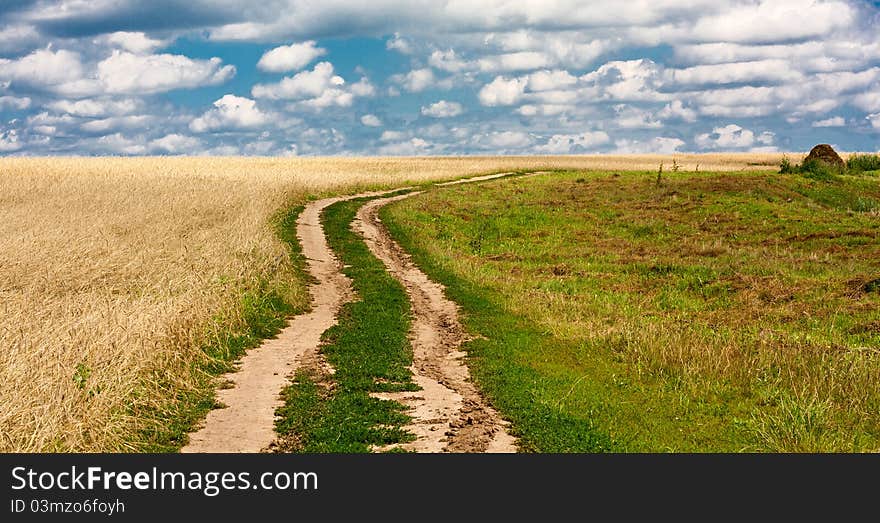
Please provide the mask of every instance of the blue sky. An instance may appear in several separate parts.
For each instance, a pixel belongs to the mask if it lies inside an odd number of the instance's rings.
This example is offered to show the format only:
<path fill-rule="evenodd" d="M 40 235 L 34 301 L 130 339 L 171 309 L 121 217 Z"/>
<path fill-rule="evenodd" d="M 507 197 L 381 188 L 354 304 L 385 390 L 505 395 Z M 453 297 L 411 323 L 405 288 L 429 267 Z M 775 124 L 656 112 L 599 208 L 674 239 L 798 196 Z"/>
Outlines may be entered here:
<path fill-rule="evenodd" d="M 539 1 L 481 0 L 347 2 L 338 0 L 268 0 L 261 2 L 234 0 L 0 0 L 0 155 L 412 155 L 621 153 L 807 150 L 816 143 L 830 143 L 842 150 L 878 151 L 880 141 L 880 6 L 863 0 L 729 0 Z"/>

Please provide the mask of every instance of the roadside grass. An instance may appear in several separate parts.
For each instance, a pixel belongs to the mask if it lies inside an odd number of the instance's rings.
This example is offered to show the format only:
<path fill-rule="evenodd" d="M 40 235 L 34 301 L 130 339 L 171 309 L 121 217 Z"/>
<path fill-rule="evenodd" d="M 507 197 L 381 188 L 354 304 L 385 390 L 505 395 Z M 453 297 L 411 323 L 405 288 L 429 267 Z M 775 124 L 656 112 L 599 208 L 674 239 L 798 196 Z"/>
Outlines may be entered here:
<path fill-rule="evenodd" d="M 438 190 L 384 208 L 383 222 L 430 276 L 444 283 L 463 310 L 463 322 L 476 338 L 465 346 L 475 378 L 530 451 L 624 450 L 629 451 L 875 451 L 880 449 L 880 290 L 880 213 L 880 183 L 869 177 L 839 176 L 827 182 L 795 174 L 749 173 L 721 174 L 665 173 L 659 187 L 654 173 L 569 172 Z"/>
<path fill-rule="evenodd" d="M 278 410 L 279 419 L 276 425 L 284 451 L 315 453 L 344 452 L 369 452 L 371 447 L 411 441 L 414 437 L 402 428 L 409 420 L 401 403 L 371 397 L 372 392 L 392 392 L 419 389 L 411 380 L 412 351 L 408 338 L 411 321 L 410 305 L 405 290 L 386 270 L 383 264 L 370 253 L 365 243 L 349 226 L 366 198 L 337 203 L 325 209 L 322 219 L 329 244 L 343 265 L 357 295 L 354 301 L 342 307 L 337 324 L 325 333 L 321 351 L 335 371 L 332 375 L 323 375 L 316 369 L 302 369 L 295 376 L 293 383 L 282 392 L 286 403 Z"/>

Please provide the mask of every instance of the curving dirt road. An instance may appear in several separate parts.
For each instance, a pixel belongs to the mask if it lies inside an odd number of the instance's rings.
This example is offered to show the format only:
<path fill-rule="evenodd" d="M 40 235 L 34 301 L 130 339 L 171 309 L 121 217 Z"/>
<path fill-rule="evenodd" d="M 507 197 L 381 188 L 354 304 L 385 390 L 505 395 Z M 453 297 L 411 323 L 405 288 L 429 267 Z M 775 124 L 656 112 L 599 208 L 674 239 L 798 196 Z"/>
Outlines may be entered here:
<path fill-rule="evenodd" d="M 383 399 L 396 400 L 409 407 L 412 421 L 406 428 L 418 437 L 415 441 L 397 446 L 403 449 L 418 452 L 516 452 L 515 440 L 506 429 L 507 424 L 492 407 L 487 404 L 470 378 L 469 371 L 463 360 L 465 353 L 459 350 L 467 335 L 457 319 L 458 309 L 455 303 L 445 297 L 443 286 L 429 279 L 391 237 L 378 216 L 379 209 L 391 203 L 420 193 L 409 193 L 402 195 L 369 201 L 358 212 L 352 227 L 361 234 L 372 253 L 383 262 L 394 277 L 404 285 L 411 301 L 414 319 L 410 336 L 414 355 L 411 371 L 422 391 L 373 394 Z"/>
<path fill-rule="evenodd" d="M 223 376 L 232 386 L 218 391 L 218 401 L 226 407 L 210 411 L 199 431 L 189 434 L 189 444 L 180 450 L 185 453 L 215 452 L 222 453 L 251 453 L 266 450 L 275 440 L 275 410 L 283 404 L 279 394 L 288 383 L 290 375 L 304 362 L 317 360 L 321 334 L 336 323 L 337 311 L 351 298 L 350 281 L 340 270 L 339 264 L 328 245 L 320 221 L 321 210 L 337 202 L 360 197 L 387 195 L 390 191 L 322 199 L 308 203 L 297 220 L 297 236 L 301 243 L 309 274 L 317 281 L 308 288 L 311 298 L 311 312 L 294 317 L 276 338 L 266 340 L 257 348 L 248 351 L 237 365 L 237 370 Z"/>
<path fill-rule="evenodd" d="M 400 401 L 411 408 L 412 423 L 407 428 L 417 435 L 417 440 L 402 447 L 421 452 L 516 452 L 515 443 L 497 412 L 485 403 L 470 378 L 459 347 L 466 337 L 457 319 L 457 306 L 444 296 L 442 287 L 428 279 L 390 237 L 378 218 L 378 208 L 389 203 L 418 193 L 409 194 L 368 202 L 359 212 L 353 226 L 362 232 L 371 251 L 384 262 L 394 276 L 404 284 L 412 301 L 415 319 L 411 336 L 414 349 L 413 380 L 424 389 L 416 393 L 381 394 L 376 396 Z M 363 197 L 376 197 L 400 190 L 366 193 L 309 202 L 297 220 L 297 236 L 301 243 L 308 271 L 315 281 L 310 287 L 311 311 L 293 318 L 278 336 L 249 351 L 238 363 L 235 371 L 222 377 L 230 385 L 218 391 L 218 401 L 225 407 L 210 411 L 199 429 L 189 435 L 189 442 L 180 452 L 242 453 L 268 451 L 275 440 L 275 410 L 282 405 L 280 394 L 295 370 L 302 366 L 326 365 L 319 353 L 322 333 L 336 323 L 338 310 L 353 297 L 350 283 L 328 245 L 320 220 L 321 210 L 337 202 Z M 481 181 L 510 175 L 504 173 L 459 180 L 436 185 L 448 185 Z"/>

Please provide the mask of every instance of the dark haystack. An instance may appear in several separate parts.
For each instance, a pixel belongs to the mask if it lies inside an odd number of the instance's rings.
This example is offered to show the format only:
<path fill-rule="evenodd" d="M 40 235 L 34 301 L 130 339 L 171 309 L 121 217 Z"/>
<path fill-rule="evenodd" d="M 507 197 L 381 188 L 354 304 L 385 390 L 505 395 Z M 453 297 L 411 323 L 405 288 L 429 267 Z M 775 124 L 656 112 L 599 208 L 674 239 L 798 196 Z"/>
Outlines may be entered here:
<path fill-rule="evenodd" d="M 812 160 L 820 161 L 834 167 L 843 169 L 845 166 L 845 162 L 829 144 L 819 144 L 812 148 L 812 149 L 804 162 L 808 162 Z"/>

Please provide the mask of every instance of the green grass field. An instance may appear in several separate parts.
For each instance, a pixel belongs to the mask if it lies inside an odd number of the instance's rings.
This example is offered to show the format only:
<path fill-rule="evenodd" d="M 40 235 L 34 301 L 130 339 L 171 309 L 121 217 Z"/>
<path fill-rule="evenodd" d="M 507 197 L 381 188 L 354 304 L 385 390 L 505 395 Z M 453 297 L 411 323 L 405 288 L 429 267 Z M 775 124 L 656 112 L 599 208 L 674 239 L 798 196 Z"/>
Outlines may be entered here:
<path fill-rule="evenodd" d="M 741 172 L 725 174 L 664 173 L 659 184 L 657 173 L 561 172 L 430 192 L 383 209 L 383 221 L 427 273 L 447 285 L 449 296 L 462 306 L 464 324 L 477 338 L 466 345 L 473 374 L 490 399 L 511 422 L 525 451 L 875 451 L 880 449 L 880 293 L 880 180 L 875 176 L 836 176 L 826 181 L 795 174 Z"/>

